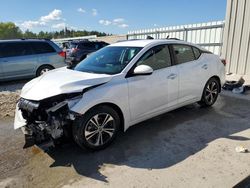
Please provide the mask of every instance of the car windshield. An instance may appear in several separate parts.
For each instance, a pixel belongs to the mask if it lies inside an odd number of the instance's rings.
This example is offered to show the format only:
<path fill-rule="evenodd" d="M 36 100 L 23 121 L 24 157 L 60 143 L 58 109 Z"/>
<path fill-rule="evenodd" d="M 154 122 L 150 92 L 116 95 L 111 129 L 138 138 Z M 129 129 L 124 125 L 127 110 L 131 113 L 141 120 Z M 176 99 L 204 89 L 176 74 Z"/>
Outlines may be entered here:
<path fill-rule="evenodd" d="M 74 69 L 74 70 L 83 72 L 87 72 L 103 74 L 116 74 L 121 72 L 125 67 L 132 59 L 142 48 L 140 47 L 122 47 L 108 46 L 92 54 L 88 57 L 79 63 Z"/>

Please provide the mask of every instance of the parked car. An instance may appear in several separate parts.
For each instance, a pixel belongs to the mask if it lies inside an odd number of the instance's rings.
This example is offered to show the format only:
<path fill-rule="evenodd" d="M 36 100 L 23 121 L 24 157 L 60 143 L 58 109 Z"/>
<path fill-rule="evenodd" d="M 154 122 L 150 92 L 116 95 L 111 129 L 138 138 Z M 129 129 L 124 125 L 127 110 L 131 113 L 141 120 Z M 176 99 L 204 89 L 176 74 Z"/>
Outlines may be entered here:
<path fill-rule="evenodd" d="M 67 61 L 70 65 L 74 66 L 81 61 L 87 57 L 87 55 L 92 53 L 110 44 L 100 41 L 96 41 L 82 40 L 80 41 L 74 41 L 70 43 L 69 51 L 67 54 Z"/>
<path fill-rule="evenodd" d="M 17 105 L 15 119 L 15 129 L 22 128 L 26 136 L 27 146 L 35 144 L 41 146 L 48 143 L 52 144 L 56 140 L 61 139 L 72 132 L 73 139 L 81 147 L 96 150 L 102 149 L 108 146 L 115 138 L 119 131 L 125 131 L 131 126 L 140 122 L 161 114 L 186 105 L 197 102 L 202 106 L 207 107 L 211 106 L 216 102 L 218 95 L 225 80 L 225 68 L 223 63 L 219 57 L 204 49 L 193 44 L 175 40 L 138 40 L 136 41 L 129 41 L 112 44 L 94 53 L 79 64 L 72 70 L 65 68 L 54 70 L 42 76 L 31 81 L 24 86 L 21 93 L 21 98 Z"/>
<path fill-rule="evenodd" d="M 28 78 L 39 76 L 46 72 L 55 68 L 66 66 L 65 61 L 65 53 L 55 44 L 52 41 L 43 39 L 17 39 L 15 40 L 0 40 L 0 81 Z"/>
<path fill-rule="evenodd" d="M 60 42 L 54 41 L 55 44 L 64 51 L 67 52 L 67 51 L 70 47 L 70 41 L 66 41 Z M 67 53 L 66 56 L 67 58 Z"/>

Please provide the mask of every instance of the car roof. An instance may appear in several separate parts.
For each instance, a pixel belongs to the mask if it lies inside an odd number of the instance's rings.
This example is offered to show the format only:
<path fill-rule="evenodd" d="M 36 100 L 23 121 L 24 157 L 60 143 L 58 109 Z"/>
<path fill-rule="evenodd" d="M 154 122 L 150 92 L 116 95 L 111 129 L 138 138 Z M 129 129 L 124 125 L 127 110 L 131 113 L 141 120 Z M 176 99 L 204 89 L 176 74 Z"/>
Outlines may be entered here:
<path fill-rule="evenodd" d="M 2 42 L 46 42 L 51 40 L 47 39 L 10 39 L 8 40 L 0 40 L 0 44 Z"/>
<path fill-rule="evenodd" d="M 155 45 L 164 43 L 167 44 L 184 44 L 194 46 L 201 49 L 201 47 L 191 43 L 180 40 L 170 39 L 147 39 L 145 40 L 130 40 L 118 42 L 110 45 L 111 46 L 122 46 L 139 47 L 144 47 L 148 45 L 152 45 L 155 44 Z"/>

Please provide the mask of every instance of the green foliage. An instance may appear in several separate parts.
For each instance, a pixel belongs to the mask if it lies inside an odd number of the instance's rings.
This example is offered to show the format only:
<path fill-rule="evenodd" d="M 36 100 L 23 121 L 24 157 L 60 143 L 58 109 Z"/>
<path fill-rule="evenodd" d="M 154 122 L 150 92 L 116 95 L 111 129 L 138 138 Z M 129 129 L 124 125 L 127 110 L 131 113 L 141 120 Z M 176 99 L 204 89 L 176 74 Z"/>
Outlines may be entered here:
<path fill-rule="evenodd" d="M 37 37 L 36 34 L 28 30 L 26 30 L 23 34 L 23 38 L 36 38 Z"/>
<path fill-rule="evenodd" d="M 55 39 L 73 37 L 86 36 L 90 35 L 105 36 L 110 35 L 103 32 L 94 31 L 78 30 L 79 31 L 74 30 L 70 30 L 66 28 L 64 30 L 52 32 L 47 32 L 41 31 L 38 33 L 34 33 L 28 30 L 27 30 L 24 32 L 21 31 L 20 28 L 13 23 L 11 22 L 0 22 L 0 39 L 7 39 L 26 38 L 45 38 L 50 39 L 54 38 Z"/>
<path fill-rule="evenodd" d="M 21 38 L 23 34 L 22 33 L 22 32 L 19 27 L 17 27 L 14 23 L 10 22 L 5 22 L 7 23 L 0 22 L 0 39 L 10 39 Z"/>
<path fill-rule="evenodd" d="M 93 31 L 85 31 L 87 30 L 80 31 L 70 30 L 66 28 L 65 30 L 58 31 L 50 33 L 47 33 L 51 35 L 52 33 L 52 38 L 58 39 L 59 38 L 77 37 L 84 36 L 94 35 L 101 36 L 105 36 L 109 35 L 103 32 Z"/>

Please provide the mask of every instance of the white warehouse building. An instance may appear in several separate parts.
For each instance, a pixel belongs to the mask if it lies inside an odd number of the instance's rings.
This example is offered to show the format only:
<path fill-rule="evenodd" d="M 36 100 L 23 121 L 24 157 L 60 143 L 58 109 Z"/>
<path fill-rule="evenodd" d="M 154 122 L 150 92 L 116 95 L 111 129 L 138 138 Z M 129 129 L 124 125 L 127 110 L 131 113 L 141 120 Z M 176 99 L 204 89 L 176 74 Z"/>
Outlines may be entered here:
<path fill-rule="evenodd" d="M 227 0 L 227 7 L 225 24 L 223 37 L 222 58 L 225 58 L 227 62 L 227 73 L 233 73 L 239 75 L 243 75 L 249 78 L 250 76 L 250 0 Z"/>

